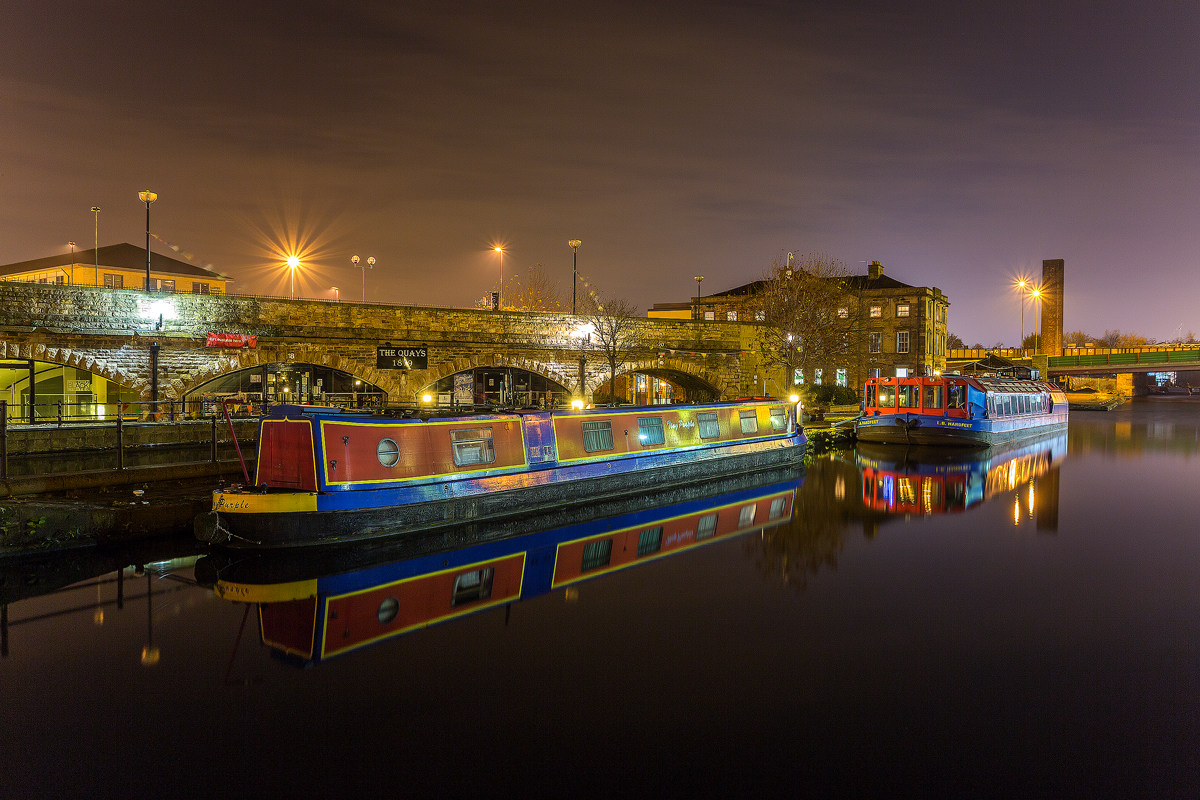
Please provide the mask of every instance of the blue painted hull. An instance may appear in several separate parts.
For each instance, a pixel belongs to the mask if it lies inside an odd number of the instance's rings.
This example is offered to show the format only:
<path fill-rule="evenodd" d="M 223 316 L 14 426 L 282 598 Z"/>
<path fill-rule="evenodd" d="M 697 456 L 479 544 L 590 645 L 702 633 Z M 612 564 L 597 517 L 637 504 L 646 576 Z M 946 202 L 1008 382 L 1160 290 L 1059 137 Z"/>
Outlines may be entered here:
<path fill-rule="evenodd" d="M 993 419 L 966 419 L 907 413 L 862 417 L 855 424 L 855 435 L 860 441 L 893 444 L 969 446 L 983 447 L 1066 430 L 1068 414 L 1064 411 L 1024 417 Z"/>

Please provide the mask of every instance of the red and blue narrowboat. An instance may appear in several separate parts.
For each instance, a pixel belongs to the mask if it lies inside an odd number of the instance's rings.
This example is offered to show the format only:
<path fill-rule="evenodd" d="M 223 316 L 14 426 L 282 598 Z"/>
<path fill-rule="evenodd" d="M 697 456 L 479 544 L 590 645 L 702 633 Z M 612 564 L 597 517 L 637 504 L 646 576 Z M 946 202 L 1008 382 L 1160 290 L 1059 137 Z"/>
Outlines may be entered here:
<path fill-rule="evenodd" d="M 928 377 L 872 378 L 866 384 L 863 415 L 855 421 L 855 434 L 859 441 L 899 444 L 986 446 L 1066 429 L 1069 403 L 1061 388 L 1049 382 L 993 377 L 969 377 L 958 374 Z"/>
<path fill-rule="evenodd" d="M 260 420 L 254 484 L 215 491 L 211 511 L 196 518 L 196 534 L 201 540 L 242 548 L 270 548 L 341 543 L 451 525 L 465 521 L 499 519 L 553 507 L 703 480 L 725 474 L 769 468 L 802 461 L 805 441 L 795 404 L 781 400 L 757 400 L 687 406 L 650 406 L 551 411 L 526 411 L 466 416 L 404 418 L 348 412 L 333 408 L 280 405 Z"/>
<path fill-rule="evenodd" d="M 387 558 L 356 556 L 357 568 L 338 572 L 337 566 L 351 563 L 334 551 L 332 561 L 306 558 L 310 551 L 214 554 L 201 559 L 196 566 L 196 579 L 226 600 L 257 604 L 262 642 L 287 661 L 306 666 L 439 623 L 560 590 L 571 591 L 574 584 L 728 539 L 785 524 L 792 518 L 796 494 L 804 479 L 753 483 L 732 479 L 744 488 L 687 501 L 496 540 L 483 531 L 469 538 L 466 546 L 393 561 Z M 542 524 L 555 518 L 552 514 L 540 517 Z"/>

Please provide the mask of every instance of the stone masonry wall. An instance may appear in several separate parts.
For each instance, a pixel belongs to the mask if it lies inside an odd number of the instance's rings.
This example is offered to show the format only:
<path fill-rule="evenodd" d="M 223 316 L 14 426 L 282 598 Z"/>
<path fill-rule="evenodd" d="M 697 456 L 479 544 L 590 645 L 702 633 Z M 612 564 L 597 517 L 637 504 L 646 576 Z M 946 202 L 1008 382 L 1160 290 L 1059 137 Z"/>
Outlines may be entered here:
<path fill-rule="evenodd" d="M 512 366 L 541 374 L 571 388 L 578 384 L 578 340 L 570 335 L 581 320 L 566 314 L 479 311 L 187 294 L 149 295 L 142 291 L 0 282 L 0 358 L 38 360 L 77 367 L 99 375 L 150 398 L 150 343 L 159 342 L 159 398 L 176 400 L 213 377 L 259 364 L 301 362 L 332 366 L 380 386 L 393 401 L 412 401 L 423 388 L 442 377 L 475 366 Z M 752 326 L 736 323 L 648 319 L 642 321 L 645 346 L 635 354 L 626 370 L 655 369 L 687 376 L 727 396 L 747 391 L 757 365 L 746 360 Z M 375 369 L 375 347 L 384 343 L 428 345 L 429 369 L 409 372 Z M 205 347 L 207 332 L 257 334 L 258 348 L 237 350 Z M 608 368 L 601 352 L 588 351 L 584 392 L 587 397 L 607 379 Z"/>

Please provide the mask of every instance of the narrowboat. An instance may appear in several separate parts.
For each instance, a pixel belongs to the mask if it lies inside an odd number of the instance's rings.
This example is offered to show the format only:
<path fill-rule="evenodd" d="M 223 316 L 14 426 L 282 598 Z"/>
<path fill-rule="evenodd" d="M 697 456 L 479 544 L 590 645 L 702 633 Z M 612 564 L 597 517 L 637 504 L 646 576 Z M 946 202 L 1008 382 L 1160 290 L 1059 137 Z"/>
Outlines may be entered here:
<path fill-rule="evenodd" d="M 854 450 L 857 465 L 862 475 L 862 502 L 867 509 L 887 514 L 910 515 L 930 515 L 961 512 L 986 501 L 1024 487 L 1045 476 L 1065 459 L 1069 443 L 1065 432 L 1053 432 L 1029 439 L 1016 440 L 984 449 L 955 449 L 863 443 Z M 1057 491 L 1046 491 L 1040 505 L 1030 500 L 1031 506 L 1044 511 L 1050 501 L 1057 503 Z"/>
<path fill-rule="evenodd" d="M 496 540 L 481 532 L 464 546 L 400 560 L 389 559 L 389 551 L 355 562 L 334 550 L 331 562 L 306 557 L 310 550 L 249 553 L 218 553 L 203 557 L 195 566 L 196 581 L 227 600 L 257 605 L 261 641 L 279 658 L 304 667 L 421 629 L 559 590 L 571 591 L 578 583 L 789 522 L 803 477 L 792 471 L 789 478 L 748 484 L 744 477 L 730 479 L 741 488 L 686 501 Z M 553 523 L 556 517 L 549 513 L 529 527 Z"/>
<path fill-rule="evenodd" d="M 805 437 L 797 419 L 797 405 L 783 400 L 750 400 L 689 406 L 650 406 L 402 418 L 309 406 L 281 405 L 260 419 L 254 485 L 218 489 L 213 495 L 212 510 L 196 518 L 195 531 L 200 540 L 241 548 L 269 548 L 333 544 L 401 534 L 469 521 L 517 516 L 544 509 L 794 463 L 803 459 Z"/>
<path fill-rule="evenodd" d="M 1061 388 L 1049 382 L 993 377 L 972 377 L 953 375 L 869 379 L 866 384 L 863 415 L 855 422 L 855 434 L 859 441 L 899 444 L 985 446 L 1066 429 L 1069 403 Z"/>

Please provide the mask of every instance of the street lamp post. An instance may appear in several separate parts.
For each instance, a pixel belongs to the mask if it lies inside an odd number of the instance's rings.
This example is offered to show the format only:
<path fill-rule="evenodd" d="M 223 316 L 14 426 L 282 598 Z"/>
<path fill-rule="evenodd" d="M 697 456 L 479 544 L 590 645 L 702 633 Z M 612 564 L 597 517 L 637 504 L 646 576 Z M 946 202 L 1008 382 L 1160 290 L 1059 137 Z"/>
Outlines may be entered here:
<path fill-rule="evenodd" d="M 1040 354 L 1040 343 L 1038 333 L 1038 326 L 1037 324 L 1040 313 L 1035 318 L 1035 337 L 1034 348 L 1035 354 Z M 1036 305 L 1040 308 L 1041 289 L 1039 288 L 1032 291 L 1032 296 Z"/>
<path fill-rule="evenodd" d="M 493 249 L 500 254 L 500 280 L 498 304 L 499 306 L 498 310 L 503 310 L 503 285 L 504 281 L 503 264 L 504 251 L 503 247 L 497 246 L 493 248 Z"/>
<path fill-rule="evenodd" d="M 290 288 L 289 299 L 294 299 L 294 277 L 296 268 L 300 265 L 300 260 L 297 255 L 292 255 L 287 258 L 287 264 L 289 268 L 290 276 Z"/>
<path fill-rule="evenodd" d="M 74 277 L 74 268 L 75 264 L 74 259 L 74 251 L 76 243 L 72 241 L 68 242 L 71 252 L 71 274 L 70 272 L 71 278 L 70 282 L 72 286 L 75 284 Z"/>
<path fill-rule="evenodd" d="M 339 288 L 335 286 L 330 288 L 335 292 L 335 302 L 340 303 L 340 295 Z"/>
<path fill-rule="evenodd" d="M 377 260 L 373 257 L 369 257 L 363 264 L 358 256 L 354 255 L 351 259 L 353 265 L 358 268 L 362 268 L 362 300 L 365 304 L 365 274 L 368 269 L 372 269 Z"/>
<path fill-rule="evenodd" d="M 1024 350 L 1023 317 L 1024 302 L 1026 291 L 1027 281 L 1021 278 L 1018 282 L 1021 298 L 1021 338 L 1019 344 L 1020 349 Z"/>
<path fill-rule="evenodd" d="M 93 206 L 91 209 L 95 216 L 95 234 L 94 253 L 95 257 L 94 270 L 94 285 L 99 285 L 98 280 L 98 217 L 101 209 L 97 206 Z"/>
<path fill-rule="evenodd" d="M 573 273 L 572 296 L 572 314 L 576 315 L 576 299 L 577 277 L 577 252 L 578 248 L 581 244 L 581 240 L 573 239 L 568 242 L 573 251 Z"/>
<path fill-rule="evenodd" d="M 694 280 L 696 280 L 698 293 L 697 300 L 697 306 L 696 317 L 697 321 L 703 318 L 703 312 L 700 304 L 702 296 L 701 284 L 704 279 L 704 276 L 694 276 Z"/>
<path fill-rule="evenodd" d="M 146 278 L 145 289 L 147 292 L 152 291 L 151 286 L 151 260 L 150 237 L 150 206 L 158 197 L 156 193 L 148 190 L 139 192 L 139 199 L 146 204 Z"/>

